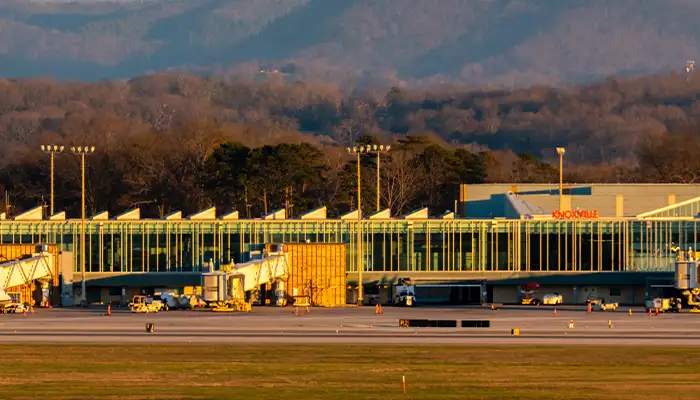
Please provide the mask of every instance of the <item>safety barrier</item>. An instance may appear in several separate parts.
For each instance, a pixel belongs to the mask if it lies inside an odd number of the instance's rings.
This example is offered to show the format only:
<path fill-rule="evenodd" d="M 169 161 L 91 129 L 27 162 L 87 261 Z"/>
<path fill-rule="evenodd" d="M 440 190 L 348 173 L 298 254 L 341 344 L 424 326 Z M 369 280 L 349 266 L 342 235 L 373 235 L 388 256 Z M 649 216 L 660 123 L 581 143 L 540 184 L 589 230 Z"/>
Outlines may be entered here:
<path fill-rule="evenodd" d="M 456 328 L 457 326 L 457 321 L 455 320 L 430 320 L 429 323 L 429 327 L 450 328 Z"/>
<path fill-rule="evenodd" d="M 399 327 L 425 327 L 448 328 L 457 328 L 458 324 L 458 320 L 439 320 L 417 319 L 399 319 Z M 490 328 L 490 320 L 461 320 L 459 325 L 463 328 Z"/>
<path fill-rule="evenodd" d="M 462 320 L 461 323 L 461 327 L 464 328 L 489 328 L 490 326 L 490 320 Z"/>
<path fill-rule="evenodd" d="M 399 320 L 399 326 L 402 327 L 429 327 L 430 325 L 430 321 L 426 319 L 403 319 Z"/>

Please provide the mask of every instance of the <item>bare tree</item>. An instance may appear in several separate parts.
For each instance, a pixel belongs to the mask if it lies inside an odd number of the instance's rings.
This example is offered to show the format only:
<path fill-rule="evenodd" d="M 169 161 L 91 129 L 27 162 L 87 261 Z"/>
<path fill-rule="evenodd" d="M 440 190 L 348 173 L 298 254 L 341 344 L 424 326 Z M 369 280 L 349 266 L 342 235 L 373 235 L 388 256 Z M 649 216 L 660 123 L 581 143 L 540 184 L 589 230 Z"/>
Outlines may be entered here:
<path fill-rule="evenodd" d="M 421 167 L 416 161 L 412 153 L 407 150 L 400 149 L 393 152 L 382 164 L 381 170 L 383 185 L 382 195 L 387 205 L 395 215 L 401 215 L 406 211 L 408 205 L 420 191 L 425 181 L 425 175 L 419 172 Z"/>
<path fill-rule="evenodd" d="M 700 146 L 700 138 L 695 133 L 686 133 L 682 134 L 667 134 L 657 137 L 647 138 L 639 147 L 639 155 L 640 171 L 647 180 L 656 181 L 692 184 L 700 181 Z"/>

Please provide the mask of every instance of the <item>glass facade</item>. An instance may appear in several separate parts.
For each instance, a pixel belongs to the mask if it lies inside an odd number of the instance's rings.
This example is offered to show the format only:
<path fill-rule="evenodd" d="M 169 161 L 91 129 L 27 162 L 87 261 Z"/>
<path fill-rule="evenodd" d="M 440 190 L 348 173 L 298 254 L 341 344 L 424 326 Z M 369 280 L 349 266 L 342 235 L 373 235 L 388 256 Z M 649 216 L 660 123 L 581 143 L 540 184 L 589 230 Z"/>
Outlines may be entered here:
<path fill-rule="evenodd" d="M 650 220 L 627 219 L 611 220 L 548 221 L 526 220 L 362 220 L 362 248 L 364 272 L 474 271 L 485 272 L 496 271 L 588 272 L 593 271 L 672 271 L 676 250 L 687 251 L 689 247 L 698 250 L 699 219 L 656 219 Z M 305 242 L 346 243 L 348 247 L 347 272 L 357 272 L 357 222 L 336 220 L 309 221 L 305 220 L 236 220 L 232 221 L 152 220 L 126 221 L 86 221 L 85 229 L 86 272 L 92 273 L 157 272 L 181 272 L 198 271 L 211 264 L 215 266 L 243 261 L 246 252 L 266 243 L 301 243 Z M 73 254 L 75 271 L 79 272 L 81 224 L 79 220 L 64 221 L 0 221 L 0 243 L 56 243 Z"/>

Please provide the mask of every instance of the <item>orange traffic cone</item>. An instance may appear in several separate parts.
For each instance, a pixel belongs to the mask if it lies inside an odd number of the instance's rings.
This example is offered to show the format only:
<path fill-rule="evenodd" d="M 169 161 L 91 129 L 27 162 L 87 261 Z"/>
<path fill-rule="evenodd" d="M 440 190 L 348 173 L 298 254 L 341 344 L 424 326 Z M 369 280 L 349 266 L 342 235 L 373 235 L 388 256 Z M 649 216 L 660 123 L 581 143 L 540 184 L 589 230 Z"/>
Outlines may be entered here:
<path fill-rule="evenodd" d="M 558 310 L 554 309 L 553 317 L 554 315 L 556 318 L 557 314 L 557 311 Z"/>
<path fill-rule="evenodd" d="M 111 304 L 108 304 L 107 315 L 107 316 L 111 316 Z"/>
<path fill-rule="evenodd" d="M 658 316 L 659 314 L 659 310 L 657 307 L 655 310 L 655 315 Z"/>
<path fill-rule="evenodd" d="M 23 311 L 23 316 L 26 317 L 27 315 L 26 307 Z"/>
<path fill-rule="evenodd" d="M 652 311 L 650 308 L 648 312 L 649 317 L 653 316 L 652 315 Z"/>
<path fill-rule="evenodd" d="M 591 303 L 588 303 L 588 312 L 590 313 L 592 312 L 592 308 Z"/>

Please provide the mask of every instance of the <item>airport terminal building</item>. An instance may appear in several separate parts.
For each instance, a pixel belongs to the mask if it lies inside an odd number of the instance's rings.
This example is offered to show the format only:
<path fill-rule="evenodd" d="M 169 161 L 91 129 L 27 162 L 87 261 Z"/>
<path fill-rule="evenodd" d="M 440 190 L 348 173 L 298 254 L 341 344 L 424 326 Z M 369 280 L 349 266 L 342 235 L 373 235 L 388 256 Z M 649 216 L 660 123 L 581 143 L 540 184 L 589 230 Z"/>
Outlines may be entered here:
<path fill-rule="evenodd" d="M 347 297 L 349 304 L 357 297 L 358 265 L 362 265 L 365 300 L 390 302 L 389 288 L 400 278 L 410 278 L 416 283 L 418 303 L 440 302 L 462 304 L 489 302 L 518 302 L 520 284 L 538 282 L 541 291 L 562 293 L 566 303 L 583 303 L 588 296 L 594 295 L 626 304 L 641 304 L 651 291 L 668 285 L 677 252 L 697 249 L 700 217 L 700 185 L 650 184 L 596 184 L 566 185 L 560 196 L 558 185 L 526 184 L 462 185 L 457 213 L 450 211 L 437 216 L 425 209 L 394 217 L 387 209 L 358 221 L 357 210 L 338 218 L 327 218 L 325 207 L 288 220 L 283 209 L 257 219 L 241 219 L 237 211 L 221 215 L 213 208 L 186 217 L 177 212 L 160 219 L 142 219 L 138 208 L 114 217 L 102 212 L 83 222 L 61 213 L 45 218 L 40 207 L 9 219 L 0 214 L 0 244 L 56 244 L 60 250 L 62 299 L 79 297 L 81 278 L 85 275 L 88 301 L 100 301 L 135 290 L 197 286 L 203 270 L 218 269 L 221 265 L 248 260 L 250 253 L 269 243 L 341 243 L 346 245 Z M 81 227 L 85 233 L 85 273 L 81 267 Z M 361 234 L 361 260 L 357 252 L 358 227 Z"/>

